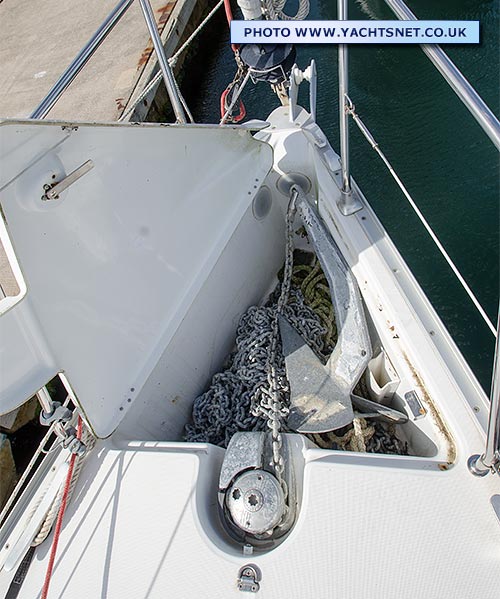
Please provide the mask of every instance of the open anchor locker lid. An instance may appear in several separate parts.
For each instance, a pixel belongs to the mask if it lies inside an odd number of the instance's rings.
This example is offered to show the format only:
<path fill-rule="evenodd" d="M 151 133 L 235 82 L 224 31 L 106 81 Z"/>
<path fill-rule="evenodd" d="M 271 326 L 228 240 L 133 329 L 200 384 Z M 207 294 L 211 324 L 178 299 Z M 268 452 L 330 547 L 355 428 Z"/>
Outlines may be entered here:
<path fill-rule="evenodd" d="M 32 396 L 57 373 L 64 373 L 78 404 L 97 437 L 109 437 L 130 407 L 232 234 L 235 224 L 248 208 L 272 165 L 272 150 L 267 144 L 255 140 L 246 128 L 142 125 L 67 125 L 62 123 L 3 121 L 0 125 L 0 202 L 5 224 L 0 223 L 0 234 L 11 260 L 15 252 L 14 270 L 19 276 L 20 295 L 0 301 L 0 413 L 10 412 Z"/>

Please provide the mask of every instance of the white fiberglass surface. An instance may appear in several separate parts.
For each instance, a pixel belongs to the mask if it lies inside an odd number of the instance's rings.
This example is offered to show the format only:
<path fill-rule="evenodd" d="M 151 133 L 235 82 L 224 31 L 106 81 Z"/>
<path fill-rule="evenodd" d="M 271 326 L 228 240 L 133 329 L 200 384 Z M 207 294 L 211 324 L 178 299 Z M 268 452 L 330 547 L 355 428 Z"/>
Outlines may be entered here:
<path fill-rule="evenodd" d="M 255 219 L 252 205 L 248 209 L 190 307 L 172 339 L 158 361 L 117 432 L 122 438 L 129 439 L 178 441 L 183 439 L 185 425 L 190 420 L 193 400 L 205 390 L 214 374 L 223 368 L 223 364 L 234 347 L 237 325 L 242 315 L 250 306 L 261 304 L 284 261 L 284 240 L 285 232 L 284 207 L 287 199 L 276 194 L 272 201 L 269 213 L 262 219 Z"/>
<path fill-rule="evenodd" d="M 0 200 L 9 235 L 27 286 L 27 296 L 0 317 L 0 333 L 2 340 L 1 413 L 10 411 L 25 400 L 58 371 L 63 371 L 97 436 L 110 435 L 136 397 L 221 254 L 271 166 L 273 153 L 267 145 L 254 140 L 248 131 L 219 128 L 140 126 L 90 126 L 66 127 L 61 124 L 31 123 L 4 123 L 0 128 L 3 162 Z M 90 159 L 94 167 L 53 200 L 43 200 L 44 186 L 61 180 Z"/>
<path fill-rule="evenodd" d="M 62 369 L 95 431 L 102 436 L 110 434 L 124 415 L 120 438 L 171 441 L 181 440 L 194 398 L 204 390 L 231 350 L 239 317 L 250 305 L 262 302 L 284 257 L 284 213 L 287 197 L 278 190 L 281 172 L 302 172 L 312 183 L 311 197 L 319 199 L 323 217 L 358 279 L 371 323 L 372 344 L 376 353 L 383 348 L 396 367 L 397 386 L 391 405 L 405 412 L 405 394 L 417 387 L 422 399 L 431 398 L 411 362 L 411 338 L 402 342 L 387 329 L 388 318 L 395 322 L 402 316 L 411 327 L 415 315 L 390 306 L 398 297 L 392 270 L 381 261 L 377 249 L 385 242 L 383 236 L 370 241 L 359 227 L 347 237 L 340 227 L 360 221 L 334 214 L 338 191 L 329 168 L 337 168 L 328 145 L 318 155 L 301 129 L 278 131 L 267 140 L 275 146 L 275 169 L 266 178 L 271 159 L 269 146 L 253 141 L 245 131 L 213 129 L 145 127 L 141 128 L 83 127 L 58 141 L 53 139 L 56 125 L 10 125 L 13 139 L 31 127 L 38 146 L 43 148 L 39 155 L 26 156 L 32 140 L 27 136 L 18 173 L 12 158 L 2 201 L 15 248 L 28 284 L 28 297 L 7 314 L 19 315 L 21 307 L 34 323 L 25 329 L 34 339 L 28 347 L 42 346 L 37 355 L 26 354 L 28 361 L 46 368 L 27 379 L 29 383 Z M 435 457 L 451 463 L 450 436 L 429 411 L 428 417 L 400 428 L 411 455 Z M 91 157 L 96 166 L 52 203 L 38 197 L 51 172 L 58 179 Z M 272 191 L 271 210 L 264 218 L 255 218 L 252 200 L 263 181 Z M 367 282 L 373 278 L 387 283 L 376 298 Z M 51 136 L 45 145 L 40 140 L 44 133 Z"/>
<path fill-rule="evenodd" d="M 498 493 L 498 481 L 493 476 L 478 480 L 468 473 L 464 464 L 445 473 L 433 470 L 428 462 L 419 466 L 408 458 L 305 451 L 304 496 L 297 523 L 289 537 L 275 550 L 246 556 L 240 547 L 229 546 L 215 520 L 218 475 L 223 457 L 223 449 L 204 445 L 186 447 L 157 443 L 136 443 L 115 447 L 105 440 L 91 454 L 66 511 L 51 584 L 51 594 L 55 597 L 157 598 L 178 597 L 187 599 L 241 597 L 237 584 L 239 568 L 254 562 L 263 574 L 258 597 L 303 599 L 312 596 L 323 599 L 338 597 L 389 599 L 496 598 L 500 579 L 498 564 L 498 521 L 489 504 L 489 497 Z M 51 546 L 51 537 L 38 547 L 18 599 L 36 597 L 43 583 Z M 4 596 L 15 572 L 0 572 L 0 593 Z"/>
<path fill-rule="evenodd" d="M 221 370 L 225 360 L 233 349 L 237 324 L 241 316 L 249 306 L 261 304 L 277 281 L 276 274 L 284 262 L 284 219 L 288 197 L 278 190 L 279 170 L 273 170 L 263 183 L 272 191 L 272 208 L 265 218 L 256 220 L 252 206 L 248 209 L 190 307 L 171 341 L 166 347 L 140 392 L 118 431 L 120 438 L 134 440 L 183 441 L 185 424 L 190 421 L 193 402 L 209 385 L 212 376 Z M 413 418 L 405 399 L 405 393 L 415 392 L 420 400 L 430 400 L 425 388 L 417 388 L 407 363 L 393 365 L 389 356 L 397 349 L 392 335 L 385 334 L 387 316 L 379 310 L 379 303 L 364 303 L 370 326 L 370 335 L 375 357 L 383 351 L 392 373 L 382 375 L 380 366 L 369 366 L 375 370 L 363 376 L 375 387 L 387 385 L 387 375 L 394 378 L 389 395 L 389 406 L 411 416 L 408 423 L 397 426 L 396 434 L 403 443 L 407 442 L 409 455 L 439 459 L 445 463 L 454 461 L 453 441 L 441 422 L 437 423 L 433 413 L 429 411 L 422 417 Z M 299 146 L 308 141 L 295 129 L 291 138 L 286 138 L 289 146 L 297 144 L 299 151 L 280 152 L 279 147 L 275 152 L 285 170 L 304 172 L 314 182 L 317 163 L 305 161 L 302 166 L 297 156 L 308 157 L 308 150 Z M 309 252 L 315 251 L 301 235 L 295 235 L 295 245 Z M 327 181 L 329 188 L 318 193 L 328 193 L 334 202 L 336 186 L 330 176 Z M 377 401 L 376 391 L 370 390 L 370 398 Z M 302 223 L 297 219 L 293 229 L 298 231 Z M 324 222 L 328 227 L 332 221 L 328 217 Z M 293 155 L 295 162 L 291 165 L 287 163 Z M 349 258 L 350 244 L 345 255 Z M 312 199 L 317 192 L 311 191 Z"/>

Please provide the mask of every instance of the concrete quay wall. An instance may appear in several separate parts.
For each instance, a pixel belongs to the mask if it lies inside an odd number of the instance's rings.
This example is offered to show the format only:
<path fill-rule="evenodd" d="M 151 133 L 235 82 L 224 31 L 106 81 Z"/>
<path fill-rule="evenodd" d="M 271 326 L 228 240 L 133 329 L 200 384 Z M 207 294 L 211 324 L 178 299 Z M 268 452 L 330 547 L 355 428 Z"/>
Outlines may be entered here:
<path fill-rule="evenodd" d="M 1 34 L 0 39 L 0 118 L 26 118 L 34 110 L 73 59 L 116 5 L 119 0 L 89 0 L 85 2 L 52 0 L 1 0 L 0 5 Z M 51 119 L 92 122 L 110 122 L 118 120 L 126 108 L 142 91 L 156 69 L 157 61 L 139 3 L 135 1 L 130 7 L 67 90 L 45 118 Z M 167 54 L 172 55 L 186 37 L 196 28 L 203 17 L 215 4 L 215 0 L 150 0 Z M 132 117 L 136 120 L 146 119 L 153 98 L 149 97 Z"/>

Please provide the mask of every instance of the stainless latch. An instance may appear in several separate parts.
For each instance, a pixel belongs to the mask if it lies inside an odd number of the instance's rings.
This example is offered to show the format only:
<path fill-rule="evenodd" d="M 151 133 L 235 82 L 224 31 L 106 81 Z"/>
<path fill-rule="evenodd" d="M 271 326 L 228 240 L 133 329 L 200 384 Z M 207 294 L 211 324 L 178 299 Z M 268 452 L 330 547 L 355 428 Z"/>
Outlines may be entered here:
<path fill-rule="evenodd" d="M 261 573 L 259 568 L 253 564 L 249 564 L 244 566 L 240 570 L 239 575 L 237 583 L 238 585 L 238 589 L 243 592 L 248 592 L 257 593 L 260 588 Z"/>
<path fill-rule="evenodd" d="M 88 160 L 60 181 L 54 184 L 45 184 L 43 187 L 45 193 L 42 197 L 43 200 L 51 200 L 58 199 L 60 194 L 71 185 L 88 172 L 94 167 L 92 160 Z"/>

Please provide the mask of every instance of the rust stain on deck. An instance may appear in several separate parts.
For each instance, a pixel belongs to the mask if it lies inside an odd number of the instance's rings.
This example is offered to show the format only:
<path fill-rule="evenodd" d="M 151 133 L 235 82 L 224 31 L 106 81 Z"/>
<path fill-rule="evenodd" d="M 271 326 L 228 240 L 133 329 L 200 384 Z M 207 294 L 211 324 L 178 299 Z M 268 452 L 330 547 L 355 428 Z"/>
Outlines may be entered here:
<path fill-rule="evenodd" d="M 153 47 L 151 41 L 146 48 L 143 51 L 139 60 L 137 64 L 137 68 L 138 70 L 144 66 L 148 61 L 153 51 Z"/>
<path fill-rule="evenodd" d="M 433 420 L 444 439 L 447 445 L 447 465 L 440 464 L 439 466 L 440 470 L 447 470 L 455 461 L 457 456 L 456 447 L 453 438 L 442 417 L 435 405 L 428 392 L 420 375 L 416 370 L 406 353 L 403 350 L 402 354 L 411 372 L 415 385 L 422 395 L 422 399 L 428 408 Z"/>
<path fill-rule="evenodd" d="M 165 5 L 159 8 L 155 12 L 160 16 L 158 24 L 160 32 L 162 31 L 171 14 L 172 10 L 176 3 L 175 1 L 171 1 L 166 3 Z"/>

